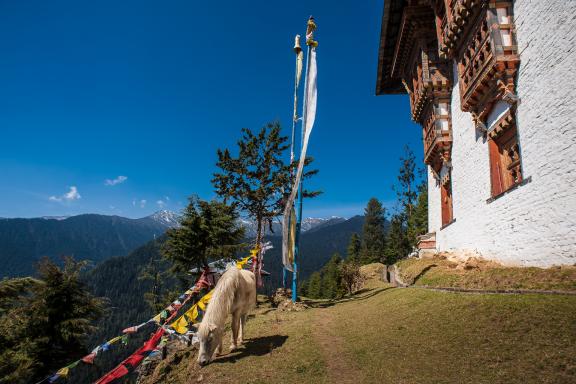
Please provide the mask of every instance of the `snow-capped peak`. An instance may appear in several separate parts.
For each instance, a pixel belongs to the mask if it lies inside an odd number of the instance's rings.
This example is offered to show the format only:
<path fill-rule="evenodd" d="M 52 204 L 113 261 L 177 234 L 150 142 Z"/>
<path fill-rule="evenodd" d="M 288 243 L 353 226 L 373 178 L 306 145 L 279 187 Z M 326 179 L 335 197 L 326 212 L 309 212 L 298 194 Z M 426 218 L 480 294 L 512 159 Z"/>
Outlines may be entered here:
<path fill-rule="evenodd" d="M 41 219 L 48 220 L 56 220 L 60 221 L 68 219 L 68 218 L 72 216 L 42 216 Z"/>
<path fill-rule="evenodd" d="M 176 227 L 180 225 L 179 221 L 181 216 L 172 211 L 166 210 L 161 210 L 156 212 L 148 217 L 160 223 L 169 227 Z"/>
<path fill-rule="evenodd" d="M 346 219 L 336 216 L 332 216 L 328 218 L 305 218 L 302 220 L 301 227 L 302 233 L 316 228 L 320 226 L 325 225 L 335 224 L 341 221 L 343 221 Z M 249 218 L 242 217 L 238 219 L 240 225 L 244 227 L 248 236 L 255 235 L 256 231 L 256 224 Z M 275 220 L 272 224 L 273 233 L 276 235 L 281 235 L 282 231 L 282 225 L 281 221 Z M 265 228 L 266 233 L 268 233 L 270 229 Z"/>

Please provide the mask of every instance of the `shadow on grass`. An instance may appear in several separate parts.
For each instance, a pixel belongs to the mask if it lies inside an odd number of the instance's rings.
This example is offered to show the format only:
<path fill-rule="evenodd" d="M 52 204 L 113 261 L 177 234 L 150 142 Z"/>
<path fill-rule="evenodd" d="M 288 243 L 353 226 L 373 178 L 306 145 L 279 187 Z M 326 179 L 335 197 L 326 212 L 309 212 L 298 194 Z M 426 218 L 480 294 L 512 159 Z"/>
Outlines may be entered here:
<path fill-rule="evenodd" d="M 269 313 L 274 312 L 278 309 L 276 308 L 270 308 L 268 309 L 267 309 L 259 313 L 259 315 L 267 315 Z M 249 318 L 254 317 L 256 316 L 254 315 L 249 315 Z"/>
<path fill-rule="evenodd" d="M 272 336 L 257 337 L 245 341 L 244 346 L 239 349 L 224 356 L 215 359 L 212 363 L 215 364 L 232 362 L 233 363 L 247 356 L 263 356 L 268 354 L 277 348 L 281 347 L 287 340 L 288 336 L 282 335 L 274 335 Z"/>
<path fill-rule="evenodd" d="M 407 284 L 412 285 L 416 283 L 423 275 L 431 269 L 438 266 L 437 264 L 431 264 L 422 269 L 412 280 L 411 282 L 407 282 Z"/>
<path fill-rule="evenodd" d="M 365 288 L 355 292 L 352 296 L 348 296 L 340 299 L 328 300 L 316 300 L 310 299 L 302 300 L 302 304 L 303 303 L 313 308 L 327 308 L 339 303 L 354 301 L 360 301 L 368 299 L 382 292 L 393 289 L 395 287 L 387 287 L 383 288 Z"/>

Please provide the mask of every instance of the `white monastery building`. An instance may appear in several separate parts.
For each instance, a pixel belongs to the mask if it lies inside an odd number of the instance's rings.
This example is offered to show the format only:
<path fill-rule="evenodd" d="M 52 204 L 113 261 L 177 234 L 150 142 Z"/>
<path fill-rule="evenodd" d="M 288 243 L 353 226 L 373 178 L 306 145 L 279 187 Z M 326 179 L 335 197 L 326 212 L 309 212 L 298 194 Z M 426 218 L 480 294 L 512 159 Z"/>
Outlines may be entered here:
<path fill-rule="evenodd" d="M 420 247 L 444 251 L 470 251 L 509 265 L 546 266 L 576 263 L 576 0 L 385 0 L 381 29 L 376 94 L 408 94 L 411 106 L 411 118 L 422 127 L 424 156 L 428 174 L 429 234 L 421 240 Z"/>

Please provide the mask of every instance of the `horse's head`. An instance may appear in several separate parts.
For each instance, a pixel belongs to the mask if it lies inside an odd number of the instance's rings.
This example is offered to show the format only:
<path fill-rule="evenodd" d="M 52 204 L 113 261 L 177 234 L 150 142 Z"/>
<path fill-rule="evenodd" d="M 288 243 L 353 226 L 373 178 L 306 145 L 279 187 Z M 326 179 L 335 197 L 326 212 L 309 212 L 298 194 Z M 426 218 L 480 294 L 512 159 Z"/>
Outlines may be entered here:
<path fill-rule="evenodd" d="M 213 356 L 216 349 L 219 345 L 221 341 L 222 337 L 222 331 L 219 327 L 214 324 L 205 324 L 203 321 L 199 326 L 197 335 L 199 340 L 199 350 L 197 362 L 200 366 L 207 365 L 211 361 Z"/>

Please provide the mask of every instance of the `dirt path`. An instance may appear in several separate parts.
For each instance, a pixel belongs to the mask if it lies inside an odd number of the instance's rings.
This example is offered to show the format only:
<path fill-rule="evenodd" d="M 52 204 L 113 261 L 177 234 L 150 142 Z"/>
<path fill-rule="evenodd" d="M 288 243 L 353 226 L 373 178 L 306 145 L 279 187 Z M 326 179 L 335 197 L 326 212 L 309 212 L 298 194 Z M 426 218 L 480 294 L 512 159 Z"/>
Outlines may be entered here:
<path fill-rule="evenodd" d="M 330 383 L 355 384 L 363 383 L 363 373 L 358 368 L 355 362 L 346 355 L 345 350 L 345 341 L 341 337 L 337 335 L 333 315 L 329 309 L 318 310 L 313 319 L 312 328 L 313 336 L 320 349 L 320 352 L 326 363 L 327 375 Z"/>

